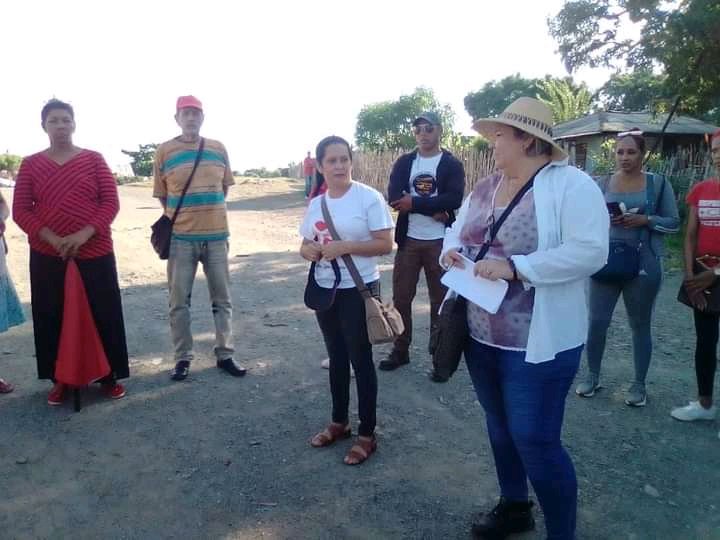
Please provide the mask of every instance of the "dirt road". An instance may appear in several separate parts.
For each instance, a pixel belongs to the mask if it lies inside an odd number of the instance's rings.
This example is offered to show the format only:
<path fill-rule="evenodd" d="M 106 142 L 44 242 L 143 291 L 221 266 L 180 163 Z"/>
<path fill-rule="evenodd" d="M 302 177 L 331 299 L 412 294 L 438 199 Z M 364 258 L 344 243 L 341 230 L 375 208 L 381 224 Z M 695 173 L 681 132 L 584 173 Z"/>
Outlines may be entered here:
<path fill-rule="evenodd" d="M 248 181 L 234 187 L 229 204 L 232 228 L 231 265 L 238 359 L 252 369 L 242 381 L 225 376 L 214 367 L 212 325 L 204 279 L 199 276 L 193 306 L 198 358 L 186 383 L 172 383 L 164 267 L 149 247 L 148 229 L 159 213 L 148 186 L 121 187 L 122 209 L 114 230 L 130 349 L 132 377 L 127 381 L 128 397 L 109 403 L 88 390 L 84 410 L 74 414 L 70 406 L 51 409 L 46 405 L 47 381 L 36 381 L 30 323 L 0 336 L 0 375 L 18 385 L 15 393 L 0 398 L 0 538 L 365 539 L 466 539 L 473 514 L 495 503 L 497 488 L 483 417 L 464 368 L 446 385 L 431 384 L 423 374 L 427 367 L 428 302 L 423 286 L 416 304 L 416 341 L 410 366 L 392 373 L 379 372 L 379 452 L 359 469 L 341 464 L 349 444 L 322 450 L 311 450 L 307 440 L 330 417 L 327 372 L 318 368 L 325 351 L 315 321 L 301 301 L 307 266 L 297 257 L 297 227 L 304 208 L 299 181 Z M 616 316 L 604 364 L 604 390 L 590 401 L 569 396 L 565 440 L 576 465 L 580 489 L 578 532 L 579 539 L 720 539 L 720 443 L 717 424 L 682 424 L 669 418 L 669 410 L 693 395 L 692 347 L 694 342 L 690 313 L 673 301 L 678 278 L 669 276 L 659 299 L 655 324 L 655 353 L 649 379 L 649 404 L 643 410 L 624 407 L 622 390 L 631 376 L 629 329 L 622 308 Z M 16 226 L 9 226 L 9 265 L 28 313 L 27 247 Z M 390 256 L 382 265 L 385 297 L 390 295 Z M 542 527 L 520 539 L 544 538 Z M 379 346 L 376 360 L 387 352 Z"/>

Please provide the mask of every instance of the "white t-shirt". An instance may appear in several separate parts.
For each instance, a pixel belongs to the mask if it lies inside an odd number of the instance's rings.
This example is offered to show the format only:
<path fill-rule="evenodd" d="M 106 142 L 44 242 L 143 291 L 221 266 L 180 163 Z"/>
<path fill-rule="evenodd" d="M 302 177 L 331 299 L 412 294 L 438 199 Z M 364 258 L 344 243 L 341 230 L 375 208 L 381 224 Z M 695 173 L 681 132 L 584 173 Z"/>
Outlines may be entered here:
<path fill-rule="evenodd" d="M 378 191 L 361 183 L 353 181 L 350 189 L 340 198 L 327 197 L 327 206 L 338 234 L 342 240 L 353 241 L 367 241 L 372 240 L 371 232 L 393 228 L 393 221 L 385 201 Z M 325 244 L 333 240 L 323 218 L 321 206 L 322 196 L 311 200 L 300 228 L 300 233 L 303 238 Z M 376 257 L 352 255 L 353 259 L 364 282 L 369 283 L 379 279 L 380 275 Z M 330 261 L 322 260 L 316 264 L 315 277 L 320 287 L 331 288 L 336 280 Z M 342 259 L 337 259 L 341 273 L 341 281 L 339 288 L 354 288 L 355 284 Z"/>
<path fill-rule="evenodd" d="M 437 197 L 438 193 L 437 176 L 437 168 L 442 156 L 442 152 L 435 156 L 429 157 L 423 157 L 417 154 L 412 165 L 409 183 L 411 196 L 424 198 Z M 410 213 L 407 237 L 419 240 L 434 240 L 443 238 L 445 233 L 445 223 L 435 220 L 432 216 L 428 216 L 417 213 Z"/>

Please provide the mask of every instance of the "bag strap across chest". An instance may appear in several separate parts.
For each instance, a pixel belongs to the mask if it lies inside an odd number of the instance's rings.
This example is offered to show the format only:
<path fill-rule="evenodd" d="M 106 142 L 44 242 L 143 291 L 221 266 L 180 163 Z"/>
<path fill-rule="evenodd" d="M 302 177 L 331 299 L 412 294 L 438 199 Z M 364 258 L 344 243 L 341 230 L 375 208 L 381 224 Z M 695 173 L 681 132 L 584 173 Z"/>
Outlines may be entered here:
<path fill-rule="evenodd" d="M 545 164 L 537 170 L 515 195 L 497 220 L 492 223 L 487 241 L 483 243 L 478 254 L 474 260 L 477 262 L 483 259 L 489 250 L 503 224 L 528 191 L 533 187 L 535 179 L 539 172 L 549 164 Z"/>
<path fill-rule="evenodd" d="M 180 198 L 171 219 L 171 230 L 174 225 L 178 216 L 181 207 L 184 201 L 185 196 L 192 181 L 202 156 L 202 153 L 204 149 L 205 139 L 201 137 L 199 147 L 191 172 L 181 194 Z"/>
<path fill-rule="evenodd" d="M 357 288 L 364 298 L 368 298 L 372 297 L 372 294 L 365 284 L 350 254 L 341 256 Z M 334 241 L 340 241 L 342 240 L 338 233 L 328 208 L 326 200 L 327 194 L 323 194 L 321 198 L 321 208 L 324 221 Z"/>

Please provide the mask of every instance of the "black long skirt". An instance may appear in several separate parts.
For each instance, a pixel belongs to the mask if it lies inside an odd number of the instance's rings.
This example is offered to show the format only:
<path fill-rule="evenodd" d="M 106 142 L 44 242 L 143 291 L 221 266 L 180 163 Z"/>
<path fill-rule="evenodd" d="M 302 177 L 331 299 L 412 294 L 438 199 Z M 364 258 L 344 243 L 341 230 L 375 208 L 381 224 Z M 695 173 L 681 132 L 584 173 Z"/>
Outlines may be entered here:
<path fill-rule="evenodd" d="M 31 249 L 30 259 L 31 298 L 38 378 L 54 380 L 54 376 L 62 325 L 64 298 L 64 285 L 67 262 L 60 258 L 44 255 Z M 127 378 L 129 374 L 127 347 L 121 299 L 114 253 L 91 259 L 75 259 L 83 281 L 93 317 L 102 343 L 111 368 L 111 377 L 118 379 Z"/>

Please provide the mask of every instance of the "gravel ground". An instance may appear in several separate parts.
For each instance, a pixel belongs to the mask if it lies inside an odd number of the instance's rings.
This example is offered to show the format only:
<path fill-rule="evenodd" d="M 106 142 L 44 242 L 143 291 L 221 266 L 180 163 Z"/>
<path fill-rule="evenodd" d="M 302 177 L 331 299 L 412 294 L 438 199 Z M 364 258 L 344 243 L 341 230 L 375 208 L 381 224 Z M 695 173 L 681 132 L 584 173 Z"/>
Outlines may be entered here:
<path fill-rule="evenodd" d="M 48 382 L 36 380 L 30 323 L 0 336 L 0 375 L 16 384 L 15 393 L 0 397 L 0 538 L 62 538 L 373 539 L 466 539 L 473 516 L 494 504 L 498 493 L 483 417 L 464 366 L 447 385 L 432 384 L 423 374 L 427 368 L 428 300 L 422 285 L 416 303 L 416 340 L 411 365 L 391 373 L 379 372 L 378 451 L 363 467 L 350 468 L 341 463 L 350 441 L 328 449 L 312 450 L 307 441 L 329 418 L 328 372 L 318 367 L 325 353 L 316 322 L 301 300 L 307 268 L 297 254 L 297 227 L 304 208 L 299 181 L 246 181 L 234 188 L 229 205 L 232 227 L 232 275 L 238 360 L 251 367 L 247 378 L 235 380 L 216 370 L 212 356 L 213 332 L 204 278 L 198 277 L 193 309 L 198 358 L 186 383 L 172 383 L 164 267 L 148 246 L 148 227 L 159 213 L 148 186 L 121 186 L 122 212 L 113 227 L 128 331 L 132 375 L 125 400 L 109 403 L 92 390 L 86 391 L 83 411 L 74 414 L 70 405 L 51 409 L 45 404 Z M 576 465 L 580 488 L 578 539 L 720 539 L 720 513 L 716 487 L 720 480 L 720 443 L 717 423 L 683 424 L 670 419 L 669 410 L 694 395 L 693 340 L 691 313 L 674 300 L 679 278 L 670 274 L 662 290 L 655 319 L 655 353 L 649 377 L 649 402 L 642 410 L 623 405 L 623 392 L 632 375 L 630 335 L 623 308 L 619 307 L 609 337 L 603 376 L 604 390 L 588 401 L 569 395 L 564 438 Z M 21 232 L 9 226 L 10 267 L 28 312 L 27 252 Z M 382 260 L 384 295 L 390 297 L 391 256 Z M 537 532 L 516 538 L 544 538 L 541 518 Z M 387 347 L 377 347 L 376 361 L 387 353 Z"/>

